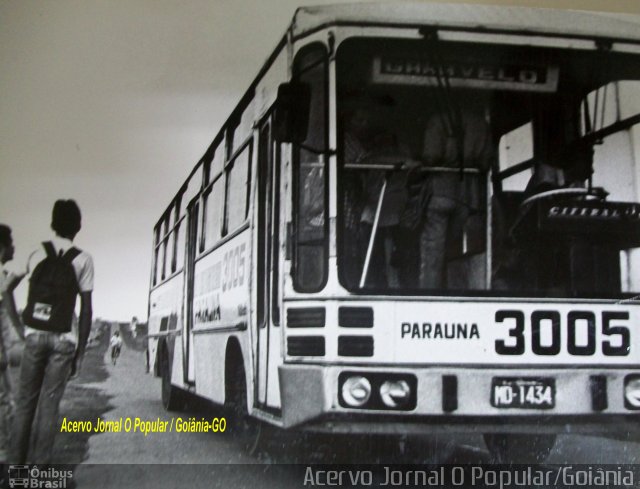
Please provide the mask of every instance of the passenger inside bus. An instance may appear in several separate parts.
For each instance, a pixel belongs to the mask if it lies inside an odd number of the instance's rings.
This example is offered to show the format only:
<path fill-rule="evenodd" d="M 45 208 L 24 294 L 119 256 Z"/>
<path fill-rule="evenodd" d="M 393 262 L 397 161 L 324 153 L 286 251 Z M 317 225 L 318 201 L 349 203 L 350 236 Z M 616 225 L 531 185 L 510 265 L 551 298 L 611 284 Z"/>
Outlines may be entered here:
<path fill-rule="evenodd" d="M 464 288 L 469 287 L 470 264 L 460 260 L 463 265 L 448 272 L 446 264 L 451 257 L 459 258 L 468 251 L 469 231 L 473 229 L 482 237 L 484 190 L 487 171 L 495 155 L 495 150 L 486 116 L 486 102 L 475 95 L 474 99 L 466 100 L 458 106 L 431 110 L 425 119 L 420 160 L 412 158 L 408 146 L 400 142 L 385 120 L 386 104 L 380 102 L 391 97 L 370 97 L 348 104 L 342 113 L 344 177 L 345 275 L 348 286 L 383 287 L 397 289 L 418 285 L 422 289 L 453 288 L 453 283 L 448 283 L 447 276 L 458 275 L 451 281 Z M 419 195 L 408 199 L 408 189 L 417 185 Z M 407 218 L 410 213 L 419 215 Z M 378 205 L 380 210 L 376 221 Z"/>
<path fill-rule="evenodd" d="M 397 289 L 400 285 L 399 272 L 393 256 L 398 235 L 398 224 L 407 199 L 406 182 L 406 172 L 399 168 L 411 161 L 409 149 L 398 141 L 397 136 L 386 129 L 379 120 L 380 113 L 365 101 L 357 100 L 344 113 L 344 160 L 346 172 L 344 199 L 345 226 L 350 238 L 346 241 L 347 265 L 346 276 L 349 283 L 355 285 L 361 282 L 369 286 L 385 286 Z M 368 254 L 370 259 L 365 268 Z"/>
<path fill-rule="evenodd" d="M 422 289 L 439 289 L 447 287 L 445 264 L 446 250 L 464 241 L 465 226 L 470 218 L 481 210 L 482 185 L 495 154 L 490 127 L 485 117 L 485 107 L 476 97 L 431 115 L 427 122 L 424 135 L 424 145 L 422 154 L 424 167 L 428 172 L 425 184 L 429 187 L 429 198 L 419 239 L 420 261 L 419 284 Z M 476 169 L 479 173 L 464 173 L 464 169 Z"/>

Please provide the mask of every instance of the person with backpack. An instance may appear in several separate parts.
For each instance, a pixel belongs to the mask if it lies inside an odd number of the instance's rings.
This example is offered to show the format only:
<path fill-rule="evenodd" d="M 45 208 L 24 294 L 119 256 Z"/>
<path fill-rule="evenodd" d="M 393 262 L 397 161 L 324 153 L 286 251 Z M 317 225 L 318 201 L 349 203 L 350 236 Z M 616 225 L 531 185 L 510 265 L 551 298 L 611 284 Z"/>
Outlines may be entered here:
<path fill-rule="evenodd" d="M 74 200 L 57 200 L 53 207 L 51 227 L 55 235 L 43 244 L 30 255 L 27 265 L 29 280 L 28 300 L 22 316 L 25 327 L 25 344 L 18 383 L 13 431 L 13 449 L 10 462 L 15 464 L 36 463 L 50 463 L 55 435 L 59 429 L 58 420 L 59 405 L 68 379 L 80 370 L 91 327 L 92 315 L 91 300 L 94 276 L 93 259 L 89 254 L 74 247 L 73 240 L 81 228 L 81 212 Z M 79 321 L 74 321 L 75 303 L 80 295 L 80 310 Z"/>

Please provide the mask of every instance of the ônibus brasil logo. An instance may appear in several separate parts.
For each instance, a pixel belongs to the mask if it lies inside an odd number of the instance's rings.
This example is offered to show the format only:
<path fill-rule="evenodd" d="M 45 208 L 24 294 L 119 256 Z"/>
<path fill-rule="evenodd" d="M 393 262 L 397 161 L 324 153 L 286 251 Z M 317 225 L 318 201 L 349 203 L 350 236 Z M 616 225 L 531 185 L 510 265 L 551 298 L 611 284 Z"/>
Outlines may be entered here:
<path fill-rule="evenodd" d="M 9 488 L 58 489 L 65 489 L 69 487 L 68 482 L 73 476 L 72 471 L 51 467 L 45 469 L 41 469 L 37 466 L 21 465 L 9 465 L 8 472 Z"/>

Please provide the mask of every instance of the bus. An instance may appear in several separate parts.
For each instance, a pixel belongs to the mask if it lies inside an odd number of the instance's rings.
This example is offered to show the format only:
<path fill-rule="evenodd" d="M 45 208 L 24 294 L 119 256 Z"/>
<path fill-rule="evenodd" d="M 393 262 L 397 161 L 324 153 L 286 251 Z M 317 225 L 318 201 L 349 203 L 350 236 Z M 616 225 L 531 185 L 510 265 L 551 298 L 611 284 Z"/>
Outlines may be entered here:
<path fill-rule="evenodd" d="M 306 432 L 427 435 L 444 431 L 482 434 L 494 460 L 507 460 L 526 453 L 541 461 L 560 433 L 637 432 L 640 425 L 640 61 L 640 30 L 637 23 L 589 13 L 500 7 L 422 4 L 355 5 L 298 8 L 289 28 L 155 225 L 149 300 L 149 364 L 162 381 L 162 400 L 166 410 L 178 409 L 187 392 L 228 408 L 230 426 L 249 429 L 250 421 Z"/>

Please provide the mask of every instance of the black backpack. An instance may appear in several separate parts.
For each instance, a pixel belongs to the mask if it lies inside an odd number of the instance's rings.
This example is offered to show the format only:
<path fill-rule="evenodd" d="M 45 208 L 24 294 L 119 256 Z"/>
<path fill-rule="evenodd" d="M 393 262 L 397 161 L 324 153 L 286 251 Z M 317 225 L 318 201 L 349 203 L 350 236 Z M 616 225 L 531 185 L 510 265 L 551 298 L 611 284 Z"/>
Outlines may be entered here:
<path fill-rule="evenodd" d="M 71 262 L 81 253 L 76 247 L 69 248 L 62 256 L 57 254 L 51 242 L 44 242 L 43 245 L 47 255 L 45 259 L 38 264 L 31 275 L 27 305 L 22 315 L 24 323 L 28 326 L 39 330 L 60 333 L 71 331 L 72 318 L 79 289 L 75 272 Z"/>

